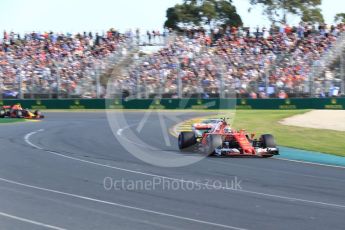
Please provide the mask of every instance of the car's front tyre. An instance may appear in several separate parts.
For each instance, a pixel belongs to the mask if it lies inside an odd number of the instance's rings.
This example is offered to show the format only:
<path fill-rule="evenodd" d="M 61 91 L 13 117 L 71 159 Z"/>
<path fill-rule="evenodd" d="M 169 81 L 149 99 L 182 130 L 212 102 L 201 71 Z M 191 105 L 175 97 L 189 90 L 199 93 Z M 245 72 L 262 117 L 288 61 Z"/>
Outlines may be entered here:
<path fill-rule="evenodd" d="M 214 155 L 215 153 L 216 148 L 221 147 L 223 144 L 223 140 L 221 135 L 213 134 L 208 136 L 207 146 L 206 153 L 209 155 Z"/>
<path fill-rule="evenodd" d="M 261 135 L 260 139 L 262 149 L 263 148 L 277 148 L 276 142 L 274 136 L 270 134 L 263 134 L 264 135 Z M 262 155 L 263 158 L 268 158 L 273 156 L 274 154 L 269 153 L 267 154 Z"/>

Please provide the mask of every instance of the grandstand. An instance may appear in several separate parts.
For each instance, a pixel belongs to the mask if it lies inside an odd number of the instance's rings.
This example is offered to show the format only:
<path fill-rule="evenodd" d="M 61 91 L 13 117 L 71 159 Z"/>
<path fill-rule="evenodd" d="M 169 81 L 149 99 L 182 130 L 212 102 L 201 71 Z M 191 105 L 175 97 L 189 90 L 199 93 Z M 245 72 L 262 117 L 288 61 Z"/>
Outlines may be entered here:
<path fill-rule="evenodd" d="M 300 97 L 323 97 L 340 96 L 344 94 L 344 70 L 345 24 L 314 27 L 308 24 L 294 27 L 284 26 L 273 28 L 261 28 L 253 31 L 248 28 L 227 27 L 227 29 L 214 30 L 211 34 L 201 30 L 190 30 L 178 35 L 166 29 L 163 33 L 152 31 L 143 36 L 129 32 L 122 35 L 113 29 L 102 35 L 85 32 L 81 34 L 35 33 L 26 34 L 22 37 L 18 34 L 5 32 L 0 44 L 0 95 L 4 98 L 101 98 L 105 96 L 107 83 L 111 78 L 121 94 L 135 98 L 151 98 L 156 97 L 165 98 L 200 97 L 205 98 L 226 97 L 275 98 Z M 119 66 L 126 67 L 119 71 Z"/>

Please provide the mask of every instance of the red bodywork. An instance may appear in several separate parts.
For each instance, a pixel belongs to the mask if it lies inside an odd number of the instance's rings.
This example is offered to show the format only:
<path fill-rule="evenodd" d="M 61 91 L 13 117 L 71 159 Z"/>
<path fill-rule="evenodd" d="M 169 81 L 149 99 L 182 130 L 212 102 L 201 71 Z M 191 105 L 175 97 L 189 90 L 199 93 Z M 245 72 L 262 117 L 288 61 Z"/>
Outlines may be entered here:
<path fill-rule="evenodd" d="M 243 151 L 243 154 L 251 154 L 255 155 L 256 153 L 255 149 L 254 148 L 250 142 L 249 142 L 247 137 L 245 133 L 241 131 L 240 132 L 236 132 L 232 134 L 232 137 L 236 140 Z M 225 137 L 228 138 L 228 137 L 229 136 Z"/>
<path fill-rule="evenodd" d="M 211 124 L 205 124 L 199 123 L 201 124 L 196 124 L 195 123 L 194 128 L 198 130 L 209 129 L 213 127 L 213 125 Z"/>
<path fill-rule="evenodd" d="M 206 138 L 210 135 L 221 135 L 224 142 L 237 142 L 241 151 L 241 152 L 238 153 L 241 155 L 245 154 L 249 155 L 253 155 L 257 154 L 255 149 L 249 141 L 248 137 L 248 133 L 243 130 L 237 131 L 230 131 L 230 126 L 225 122 L 227 121 L 222 121 L 217 124 L 210 132 L 204 133 L 202 137 L 201 142 L 202 145 L 207 146 L 208 144 L 208 138 Z M 251 138 L 255 137 L 252 133 Z M 235 154 L 230 154 L 233 155 L 237 155 Z"/>

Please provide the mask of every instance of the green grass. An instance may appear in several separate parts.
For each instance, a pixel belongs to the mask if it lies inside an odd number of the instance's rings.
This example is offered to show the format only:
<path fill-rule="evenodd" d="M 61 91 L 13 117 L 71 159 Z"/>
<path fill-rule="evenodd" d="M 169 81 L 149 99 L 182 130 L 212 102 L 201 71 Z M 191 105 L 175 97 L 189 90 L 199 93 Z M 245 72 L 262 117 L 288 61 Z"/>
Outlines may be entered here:
<path fill-rule="evenodd" d="M 21 122 L 25 122 L 25 119 L 15 118 L 0 118 L 0 124 L 7 123 L 12 123 Z"/>
<path fill-rule="evenodd" d="M 343 156 L 345 156 L 345 132 L 327 130 L 321 129 L 305 128 L 292 126 L 288 126 L 280 124 L 279 121 L 283 119 L 291 116 L 308 112 L 308 110 L 237 110 L 233 126 L 236 128 L 244 128 L 249 132 L 253 132 L 259 135 L 266 133 L 269 133 L 274 135 L 279 146 L 283 146 L 296 148 L 327 153 Z"/>

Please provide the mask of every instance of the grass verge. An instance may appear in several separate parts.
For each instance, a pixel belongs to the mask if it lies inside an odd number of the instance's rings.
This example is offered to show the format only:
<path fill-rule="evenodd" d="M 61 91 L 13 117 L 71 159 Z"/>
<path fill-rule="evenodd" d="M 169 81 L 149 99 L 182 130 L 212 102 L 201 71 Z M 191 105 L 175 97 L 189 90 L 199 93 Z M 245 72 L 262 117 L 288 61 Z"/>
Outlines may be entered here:
<path fill-rule="evenodd" d="M 15 118 L 0 118 L 0 124 L 13 123 L 21 122 L 25 122 L 26 121 L 25 119 Z"/>

